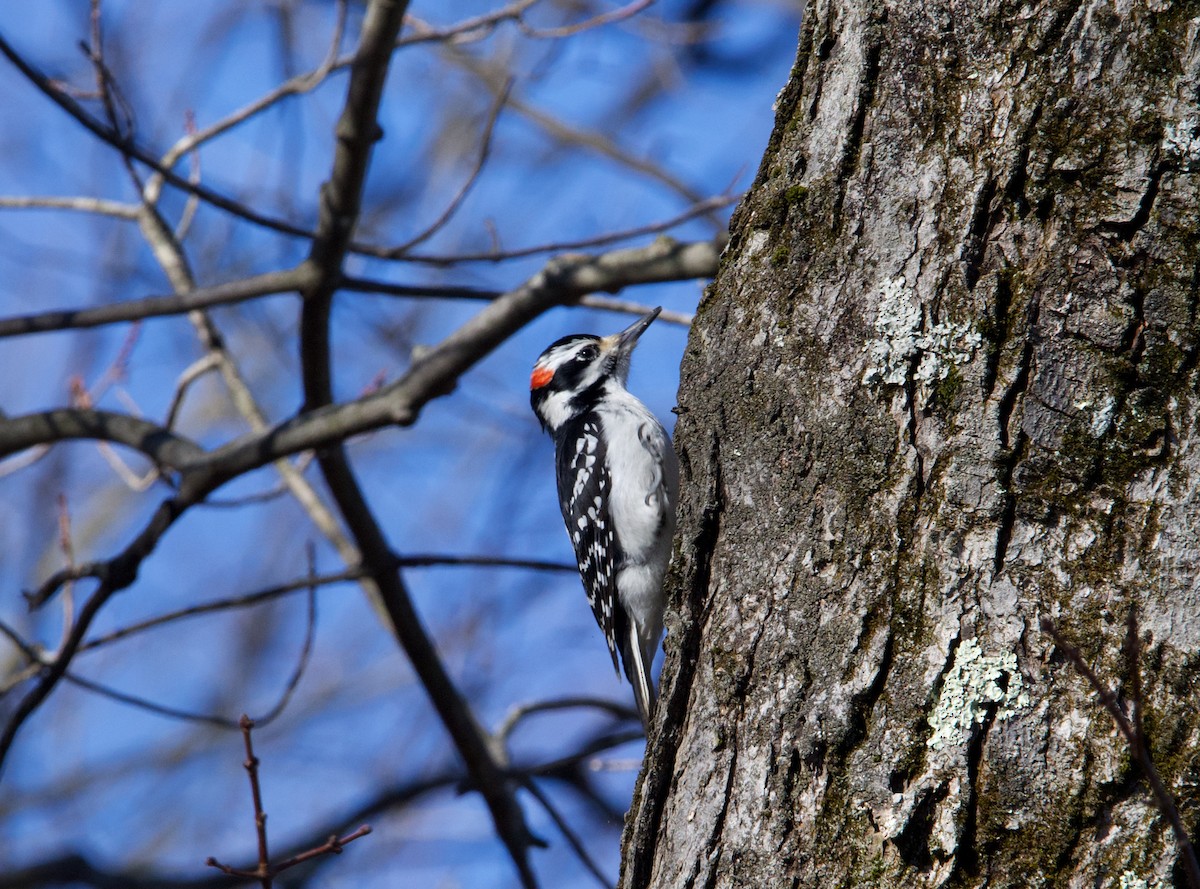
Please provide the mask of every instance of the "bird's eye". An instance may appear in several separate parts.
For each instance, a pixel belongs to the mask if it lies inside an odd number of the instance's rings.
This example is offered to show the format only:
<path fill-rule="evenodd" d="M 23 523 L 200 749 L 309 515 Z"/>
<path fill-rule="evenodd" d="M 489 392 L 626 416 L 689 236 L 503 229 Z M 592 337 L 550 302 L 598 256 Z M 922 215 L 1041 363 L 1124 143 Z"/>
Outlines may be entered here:
<path fill-rule="evenodd" d="M 587 363 L 592 361 L 598 356 L 598 349 L 594 346 L 588 346 L 580 350 L 575 359 L 581 363 Z"/>

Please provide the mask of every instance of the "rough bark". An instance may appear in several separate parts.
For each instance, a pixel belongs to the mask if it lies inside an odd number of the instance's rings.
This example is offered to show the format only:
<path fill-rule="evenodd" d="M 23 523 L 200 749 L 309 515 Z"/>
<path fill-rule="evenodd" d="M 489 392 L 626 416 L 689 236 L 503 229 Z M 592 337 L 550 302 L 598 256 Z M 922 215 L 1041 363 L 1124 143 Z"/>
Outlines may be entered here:
<path fill-rule="evenodd" d="M 1128 612 L 1136 608 L 1142 635 L 1143 710 L 1153 756 L 1193 833 L 1197 822 L 1200 661 L 1200 437 L 1196 405 L 1200 237 L 1200 6 L 1193 2 L 887 3 L 850 0 L 809 4 L 794 72 L 778 100 L 776 128 L 753 189 L 734 218 L 720 274 L 701 304 L 684 361 L 677 438 L 684 478 L 662 703 L 627 829 L 622 887 L 1059 886 L 1182 885 L 1175 846 L 1108 715 L 1038 623 L 1052 617 L 1099 673 L 1126 695 L 1131 673 L 1122 650 Z"/>

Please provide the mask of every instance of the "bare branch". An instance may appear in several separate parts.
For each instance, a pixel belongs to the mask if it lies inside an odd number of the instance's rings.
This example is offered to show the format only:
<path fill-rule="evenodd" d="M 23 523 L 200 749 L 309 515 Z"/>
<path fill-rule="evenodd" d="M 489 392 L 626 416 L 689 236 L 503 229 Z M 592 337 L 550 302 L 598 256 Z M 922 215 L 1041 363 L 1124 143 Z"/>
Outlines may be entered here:
<path fill-rule="evenodd" d="M 653 307 L 648 305 L 631 301 L 591 295 L 585 295 L 579 299 L 579 305 L 638 316 L 643 316 L 652 311 Z M 659 321 L 689 327 L 693 321 L 694 315 L 667 310 L 662 310 L 655 319 Z"/>
<path fill-rule="evenodd" d="M 354 831 L 342 837 L 332 836 L 323 844 L 286 859 L 275 865 L 275 872 L 278 873 L 310 860 L 314 858 L 330 854 L 341 854 L 343 848 L 351 842 L 371 833 L 373 829 L 368 825 L 362 825 Z"/>
<path fill-rule="evenodd" d="M 640 723 L 640 718 L 636 709 L 607 699 L 590 697 L 570 697 L 558 699 L 532 702 L 513 707 L 495 731 L 495 735 L 500 742 L 506 743 L 517 726 L 530 716 L 541 713 L 570 709 L 596 709 L 621 719 L 625 719 Z"/>
<path fill-rule="evenodd" d="M 531 777 L 523 781 L 523 786 L 536 798 L 550 817 L 580 861 L 604 889 L 609 889 L 613 884 L 608 880 L 587 851 L 582 842 L 572 829 L 566 820 L 553 805 L 548 797 Z"/>
<path fill-rule="evenodd" d="M 298 291 L 305 281 L 306 271 L 302 266 L 289 270 L 262 274 L 220 285 L 164 296 L 155 296 L 87 308 L 46 312 L 0 319 L 0 338 L 71 329 L 81 329 L 164 316 L 185 314 L 192 311 L 230 304 L 263 296 Z"/>
<path fill-rule="evenodd" d="M 557 242 L 509 250 L 501 250 L 485 253 L 441 255 L 409 254 L 396 247 L 386 248 L 354 242 L 351 248 L 355 253 L 388 259 L 402 259 L 408 262 L 432 265 L 441 267 L 464 263 L 479 262 L 496 263 L 546 253 L 557 253 L 590 249 L 636 238 L 649 234 L 659 234 L 692 219 L 724 208 L 738 200 L 739 196 L 719 195 L 696 203 L 680 214 L 662 221 L 580 240 Z M 725 237 L 723 229 L 718 236 L 723 249 Z"/>
<path fill-rule="evenodd" d="M 139 211 L 138 206 L 115 201 L 84 196 L 61 197 L 57 196 L 0 196 L 0 208 L 15 209 L 43 209 L 64 210 L 110 216 L 121 219 L 132 220 L 136 219 Z"/>
<path fill-rule="evenodd" d="M 310 541 L 306 546 L 306 553 L 308 561 L 308 575 L 306 625 L 305 635 L 297 662 L 276 704 L 264 715 L 252 721 L 258 725 L 267 725 L 283 713 L 291 699 L 309 662 L 315 637 L 316 623 L 316 607 L 317 577 L 315 569 L 315 548 Z"/>
<path fill-rule="evenodd" d="M 625 168 L 667 187 L 693 205 L 703 202 L 704 197 L 687 184 L 652 161 L 631 154 L 603 132 L 576 127 L 516 97 L 510 97 L 507 106 L 534 124 L 557 141 L 585 148 Z M 445 45 L 443 55 L 474 75 L 496 96 L 504 89 L 507 79 L 504 73 L 489 66 L 487 62 Z"/>
<path fill-rule="evenodd" d="M 89 640 L 80 646 L 79 651 L 86 651 L 101 647 L 148 630 L 187 618 L 254 606 L 271 601 L 294 592 L 343 582 L 356 581 L 364 575 L 361 568 L 350 568 L 345 570 L 325 575 L 312 576 L 277 585 L 245 595 L 225 598 L 176 610 L 126 626 Z"/>
<path fill-rule="evenodd" d="M 465 286 L 423 285 L 409 285 L 369 280 L 344 275 L 339 281 L 339 289 L 344 290 L 393 296 L 423 298 L 431 297 L 457 299 L 491 300 L 503 295 L 503 291 L 483 289 Z"/>
<path fill-rule="evenodd" d="M 271 875 L 269 871 L 270 866 L 266 828 L 266 814 L 263 808 L 258 773 L 259 760 L 254 754 L 251 735 L 254 722 L 244 714 L 240 720 L 246 756 L 244 763 L 250 782 L 255 818 L 256 833 L 258 848 L 258 870 L 261 878 L 263 889 L 271 889 Z"/>
<path fill-rule="evenodd" d="M 225 877 L 213 879 L 174 879 L 162 874 L 151 875 L 100 871 L 79 855 L 68 855 L 46 861 L 23 870 L 0 874 L 0 889 L 29 889 L 68 882 L 76 882 L 105 889 L 213 889 L 240 884 Z M 339 815 L 324 819 L 322 826 L 309 830 L 288 845 L 283 854 L 285 861 L 297 857 L 326 841 L 331 829 L 344 830 L 346 826 L 402 809 L 439 790 L 464 786 L 470 780 L 461 770 L 444 768 L 378 790 L 375 795 Z M 581 749 L 551 764 L 549 773 L 546 766 L 511 769 L 514 779 L 520 780 L 528 774 L 563 780 L 563 769 L 572 763 L 580 763 L 603 751 L 628 742 L 632 738 L 617 735 L 590 741 Z M 235 879 L 257 881 L 257 877 L 242 876 Z"/>
<path fill-rule="evenodd" d="M 266 829 L 267 816 L 263 808 L 258 774 L 259 760 L 254 754 L 251 735 L 255 722 L 243 714 L 240 721 L 246 755 L 244 764 L 249 776 L 254 808 L 258 854 L 257 866 L 252 869 L 241 869 L 223 864 L 211 856 L 206 860 L 206 864 L 232 876 L 257 879 L 263 889 L 271 889 L 275 877 L 282 872 L 304 862 L 324 855 L 341 853 L 345 845 L 371 833 L 370 825 L 364 825 L 346 836 L 332 835 L 322 844 L 292 856 L 276 864 L 270 863 Z"/>
<path fill-rule="evenodd" d="M 405 24 L 410 31 L 397 40 L 397 47 L 402 47 L 431 42 L 459 44 L 481 40 L 490 35 L 497 26 L 507 21 L 518 21 L 525 10 L 536 4 L 539 0 L 518 0 L 500 9 L 465 20 L 455 24 L 439 28 L 431 25 L 412 15 L 406 15 Z"/>
<path fill-rule="evenodd" d="M 482 173 L 490 154 L 496 124 L 500 114 L 511 93 L 512 85 L 511 79 L 496 97 L 485 124 L 478 155 L 475 164 L 463 185 L 436 220 L 411 239 L 395 248 L 397 254 L 402 255 L 430 238 L 445 226 L 461 206 Z"/>
<path fill-rule="evenodd" d="M 260 98 L 208 127 L 190 132 L 173 145 L 162 157 L 161 164 L 162 168 L 172 168 L 184 156 L 193 152 L 202 145 L 269 109 L 286 97 L 310 92 L 326 80 L 330 73 L 349 66 L 353 61 L 353 55 L 339 56 L 338 52 L 343 38 L 348 4 L 347 0 L 337 0 L 337 12 L 328 50 L 323 62 L 314 70 L 290 79 Z M 157 172 L 147 183 L 145 198 L 150 203 L 157 203 L 164 177 Z"/>
<path fill-rule="evenodd" d="M 206 454 L 199 445 L 151 422 L 123 414 L 100 410 L 77 408 L 65 408 L 0 420 L 0 459 L 33 446 L 75 439 L 101 440 L 124 445 L 142 453 L 156 465 L 182 471 L 201 462 Z"/>
<path fill-rule="evenodd" d="M 39 71 L 13 48 L 4 37 L 0 34 L 0 52 L 40 91 L 102 141 L 119 150 L 124 158 L 133 159 L 159 173 L 170 184 L 188 193 L 196 195 L 211 205 L 242 219 L 268 229 L 296 237 L 311 238 L 312 233 L 304 229 L 260 213 L 205 186 L 193 184 L 185 177 L 159 164 L 154 155 L 88 113 L 74 98 Z"/>
<path fill-rule="evenodd" d="M 522 33 L 530 37 L 540 39 L 554 39 L 572 36 L 595 28 L 625 20 L 649 7 L 654 0 L 633 0 L 633 2 L 614 10 L 600 14 L 584 21 L 569 25 L 552 28 L 536 28 L 526 24 L 522 18 L 519 23 Z"/>
<path fill-rule="evenodd" d="M 322 188 L 317 232 L 309 258 L 319 277 L 305 289 L 300 333 L 303 386 L 307 408 L 321 410 L 332 402 L 329 318 L 333 295 L 359 211 L 372 146 L 379 132 L 376 116 L 393 49 L 403 18 L 405 3 L 373 0 L 368 5 L 345 104 L 337 125 L 338 139 L 330 179 Z M 415 610 L 393 561 L 391 550 L 362 493 L 341 446 L 318 451 L 318 464 L 378 590 L 395 636 L 408 657 L 490 811 L 496 831 L 512 859 L 524 888 L 535 889 L 537 882 L 528 860 L 527 848 L 535 841 L 526 826 L 523 814 L 486 735 L 448 675 Z"/>
<path fill-rule="evenodd" d="M 418 555 L 408 555 L 395 558 L 395 565 L 402 568 L 439 567 L 443 566 L 458 567 L 505 567 L 554 572 L 573 573 L 577 572 L 577 566 L 570 563 L 500 557 L 482 556 Z"/>

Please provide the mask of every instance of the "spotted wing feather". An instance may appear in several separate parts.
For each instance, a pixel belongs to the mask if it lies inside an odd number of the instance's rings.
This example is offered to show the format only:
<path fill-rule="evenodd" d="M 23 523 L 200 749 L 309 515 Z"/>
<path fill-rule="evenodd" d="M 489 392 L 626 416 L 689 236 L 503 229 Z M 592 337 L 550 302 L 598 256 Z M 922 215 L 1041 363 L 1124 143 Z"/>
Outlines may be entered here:
<path fill-rule="evenodd" d="M 605 636 L 615 669 L 618 668 L 617 651 L 619 642 L 628 634 L 628 619 L 617 598 L 616 574 L 621 556 L 610 509 L 611 477 L 607 468 L 604 441 L 600 434 L 598 418 L 586 414 L 562 428 L 556 444 L 557 482 L 564 521 L 576 554 L 578 569 L 593 613 Z"/>

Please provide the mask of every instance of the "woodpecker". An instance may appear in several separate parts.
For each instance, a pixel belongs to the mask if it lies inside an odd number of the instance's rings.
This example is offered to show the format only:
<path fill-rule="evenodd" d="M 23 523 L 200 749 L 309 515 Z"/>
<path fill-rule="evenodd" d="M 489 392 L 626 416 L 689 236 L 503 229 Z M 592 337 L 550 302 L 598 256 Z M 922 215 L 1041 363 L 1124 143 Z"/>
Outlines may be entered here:
<path fill-rule="evenodd" d="M 589 603 L 606 640 L 616 670 L 619 658 L 633 690 L 640 717 L 647 727 L 656 702 L 650 670 L 662 632 L 664 600 L 662 587 L 676 525 L 675 510 L 678 487 L 678 465 L 668 432 L 650 410 L 625 388 L 632 353 L 639 338 L 661 311 L 660 306 L 621 332 L 603 338 L 588 334 L 572 335 L 553 342 L 536 361 L 530 379 L 532 407 L 543 427 L 554 439 L 559 503 Z"/>

